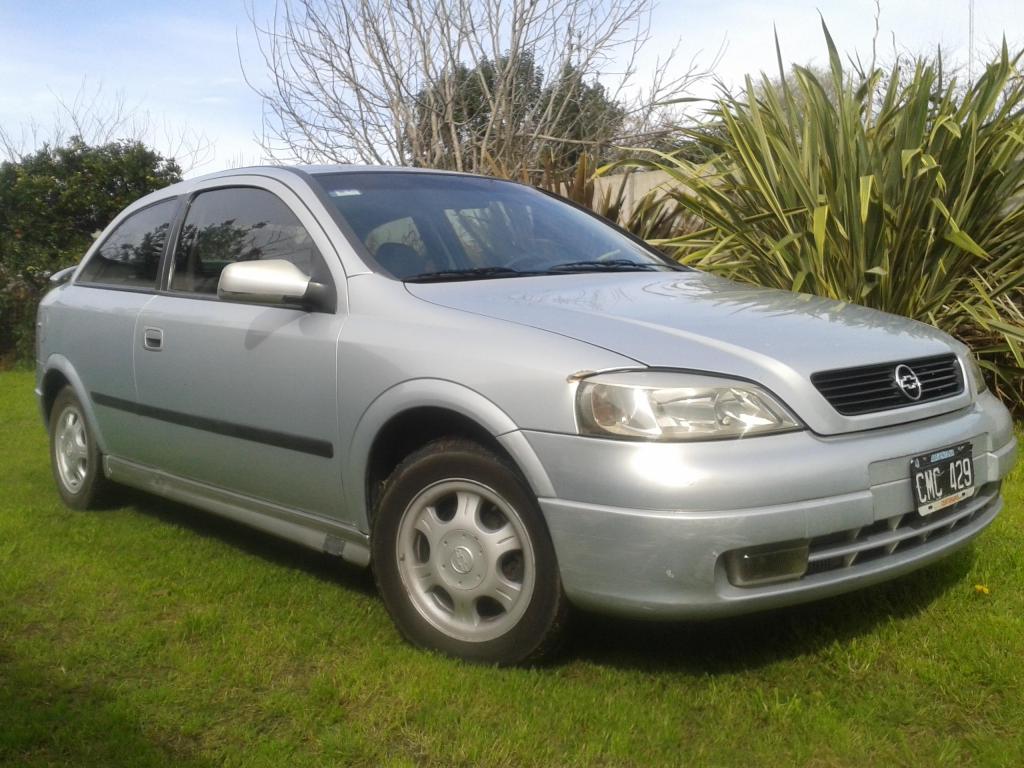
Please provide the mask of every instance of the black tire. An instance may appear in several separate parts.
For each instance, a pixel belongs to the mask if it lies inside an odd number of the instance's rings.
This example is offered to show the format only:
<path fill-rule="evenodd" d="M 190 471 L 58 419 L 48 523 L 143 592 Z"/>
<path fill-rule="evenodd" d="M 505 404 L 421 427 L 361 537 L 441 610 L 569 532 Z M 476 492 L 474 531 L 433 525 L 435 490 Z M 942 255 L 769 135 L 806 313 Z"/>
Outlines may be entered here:
<path fill-rule="evenodd" d="M 59 495 L 67 506 L 80 510 L 96 508 L 107 494 L 110 484 L 102 471 L 102 457 L 95 436 L 86 419 L 84 409 L 71 387 L 66 386 L 57 394 L 50 412 L 49 426 L 51 466 Z"/>
<path fill-rule="evenodd" d="M 377 585 L 392 619 L 403 636 L 414 645 L 478 663 L 505 665 L 536 663 L 553 654 L 560 645 L 568 615 L 568 604 L 562 589 L 554 549 L 536 499 L 515 468 L 472 441 L 461 439 L 436 440 L 407 457 L 393 472 L 386 483 L 373 519 L 371 546 Z M 417 568 L 432 572 L 419 583 L 439 582 L 428 588 L 418 588 L 413 573 Z M 445 506 L 453 510 L 451 520 L 441 520 Z M 429 531 L 434 545 L 420 527 L 437 525 Z M 455 508 L 467 510 L 460 517 Z M 491 583 L 493 592 L 483 594 Z"/>

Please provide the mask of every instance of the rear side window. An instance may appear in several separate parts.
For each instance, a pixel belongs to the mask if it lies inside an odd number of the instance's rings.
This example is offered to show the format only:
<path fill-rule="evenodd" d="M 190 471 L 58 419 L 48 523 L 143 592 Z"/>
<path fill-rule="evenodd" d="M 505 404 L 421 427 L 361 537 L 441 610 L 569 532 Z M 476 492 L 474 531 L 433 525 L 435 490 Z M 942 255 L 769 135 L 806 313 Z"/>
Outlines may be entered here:
<path fill-rule="evenodd" d="M 128 217 L 113 230 L 83 268 L 78 281 L 118 287 L 155 288 L 160 261 L 166 245 L 169 231 L 177 206 L 177 200 L 171 199 L 148 207 Z"/>
<path fill-rule="evenodd" d="M 290 261 L 314 279 L 322 278 L 324 270 L 321 257 L 308 232 L 288 206 L 272 193 L 261 189 L 240 187 L 214 190 L 198 194 L 190 205 L 175 253 L 170 289 L 184 292 L 216 295 L 220 272 L 229 264 L 237 261 L 279 259 Z"/>

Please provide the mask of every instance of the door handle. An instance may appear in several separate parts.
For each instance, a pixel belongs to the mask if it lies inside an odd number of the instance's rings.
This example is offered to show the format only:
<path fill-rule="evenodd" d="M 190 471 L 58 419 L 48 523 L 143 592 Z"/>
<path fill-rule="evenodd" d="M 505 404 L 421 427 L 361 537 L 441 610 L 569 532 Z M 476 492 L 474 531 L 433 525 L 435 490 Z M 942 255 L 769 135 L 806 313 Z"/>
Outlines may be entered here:
<path fill-rule="evenodd" d="M 146 327 L 143 333 L 143 347 L 148 350 L 155 351 L 161 350 L 163 345 L 163 332 L 160 328 Z"/>

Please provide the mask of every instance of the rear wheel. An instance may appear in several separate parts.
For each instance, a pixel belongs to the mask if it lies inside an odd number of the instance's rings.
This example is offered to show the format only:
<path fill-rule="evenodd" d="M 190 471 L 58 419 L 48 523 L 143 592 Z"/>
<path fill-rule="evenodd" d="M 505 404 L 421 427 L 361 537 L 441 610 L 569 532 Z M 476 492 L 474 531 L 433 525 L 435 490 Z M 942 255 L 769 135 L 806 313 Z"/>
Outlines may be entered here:
<path fill-rule="evenodd" d="M 57 394 L 49 418 L 51 463 L 58 491 L 66 505 L 76 509 L 86 509 L 95 507 L 110 485 L 102 471 L 102 455 L 87 421 L 81 404 L 71 387 L 66 387 Z"/>
<path fill-rule="evenodd" d="M 535 499 L 514 469 L 490 452 L 467 440 L 447 440 L 432 443 L 408 457 L 390 476 L 374 519 L 373 550 L 376 579 L 388 610 L 403 635 L 414 644 L 474 661 L 503 664 L 535 662 L 554 651 L 567 614 L 552 545 Z"/>

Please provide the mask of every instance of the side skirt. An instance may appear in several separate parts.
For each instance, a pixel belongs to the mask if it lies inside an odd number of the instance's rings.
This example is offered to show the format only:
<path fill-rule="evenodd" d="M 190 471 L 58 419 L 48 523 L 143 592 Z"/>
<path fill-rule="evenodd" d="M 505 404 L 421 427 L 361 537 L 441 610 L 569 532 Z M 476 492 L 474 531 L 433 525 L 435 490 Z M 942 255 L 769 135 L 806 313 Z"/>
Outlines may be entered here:
<path fill-rule="evenodd" d="M 352 527 L 337 521 L 259 500 L 112 456 L 104 456 L 104 474 L 113 481 L 196 507 L 328 554 L 340 556 L 345 561 L 364 567 L 370 563 L 369 537 Z"/>

